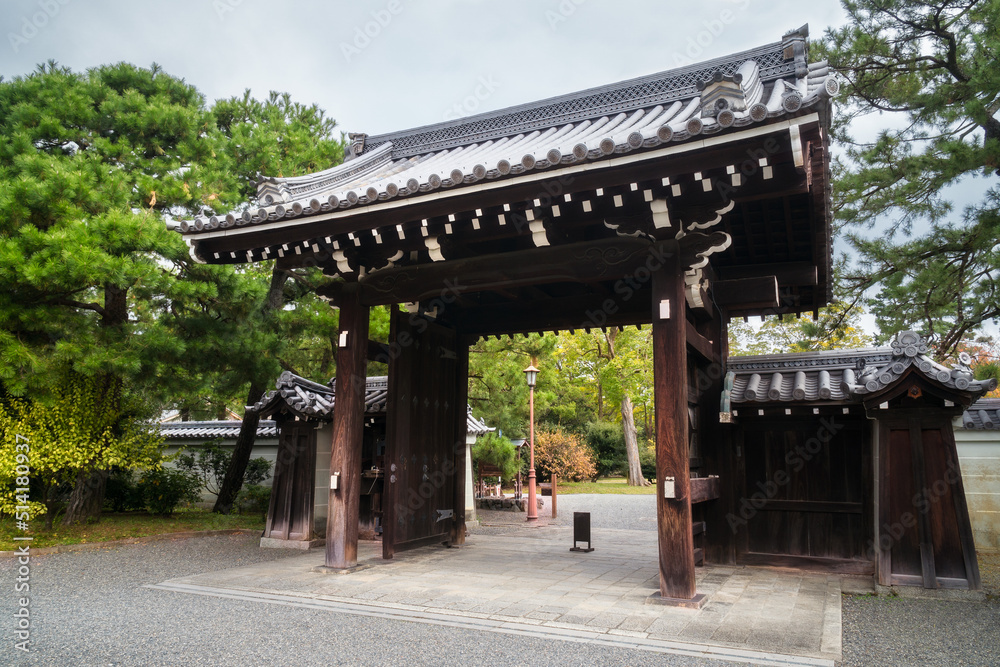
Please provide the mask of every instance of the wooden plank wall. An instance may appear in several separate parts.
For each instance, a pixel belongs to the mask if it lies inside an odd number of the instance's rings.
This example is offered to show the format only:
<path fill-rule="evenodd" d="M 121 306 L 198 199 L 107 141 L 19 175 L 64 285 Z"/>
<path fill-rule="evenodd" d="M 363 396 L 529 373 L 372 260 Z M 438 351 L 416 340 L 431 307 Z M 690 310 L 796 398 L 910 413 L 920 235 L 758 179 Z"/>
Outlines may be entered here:
<path fill-rule="evenodd" d="M 746 425 L 743 434 L 745 476 L 744 493 L 736 508 L 743 519 L 747 513 L 745 552 L 831 559 L 866 560 L 866 540 L 870 534 L 866 478 L 870 475 L 870 457 L 860 422 L 843 423 L 844 427 L 825 443 L 818 436 L 822 425 L 819 417 L 811 420 Z M 752 511 L 744 509 L 748 504 Z"/>
<path fill-rule="evenodd" d="M 293 422 L 287 422 L 282 426 L 272 483 L 271 495 L 264 533 L 264 537 L 289 540 L 311 540 L 313 536 L 313 518 L 315 490 L 316 431 L 313 424 L 297 424 Z"/>

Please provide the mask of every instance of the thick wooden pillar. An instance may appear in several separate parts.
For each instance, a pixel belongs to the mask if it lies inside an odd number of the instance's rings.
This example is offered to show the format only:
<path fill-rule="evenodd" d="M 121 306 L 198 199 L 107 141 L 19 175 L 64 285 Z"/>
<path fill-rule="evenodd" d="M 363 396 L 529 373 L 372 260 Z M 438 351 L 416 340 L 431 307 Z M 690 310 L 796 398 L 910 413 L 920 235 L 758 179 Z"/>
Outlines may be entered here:
<path fill-rule="evenodd" d="M 361 458 L 367 365 L 367 355 L 369 324 L 369 307 L 359 304 L 357 289 L 345 289 L 340 304 L 339 328 L 340 336 L 336 359 L 337 365 L 330 473 L 337 478 L 337 489 L 330 490 L 326 540 L 325 563 L 329 568 L 346 569 L 357 565 L 357 548 L 358 544 Z"/>
<path fill-rule="evenodd" d="M 452 547 L 465 544 L 466 526 L 465 512 L 466 508 L 466 466 L 468 418 L 468 384 L 469 346 L 466 338 L 458 334 L 456 338 L 456 391 L 455 418 L 456 422 L 454 450 L 454 496 L 453 523 L 449 543 Z"/>
<path fill-rule="evenodd" d="M 657 495 L 660 596 L 663 603 L 696 604 L 695 565 L 693 542 L 689 476 L 686 325 L 686 302 L 684 292 L 683 270 L 676 252 L 653 275 L 653 351 L 656 442 Z M 665 483 L 671 477 L 673 482 L 673 498 L 665 498 Z"/>

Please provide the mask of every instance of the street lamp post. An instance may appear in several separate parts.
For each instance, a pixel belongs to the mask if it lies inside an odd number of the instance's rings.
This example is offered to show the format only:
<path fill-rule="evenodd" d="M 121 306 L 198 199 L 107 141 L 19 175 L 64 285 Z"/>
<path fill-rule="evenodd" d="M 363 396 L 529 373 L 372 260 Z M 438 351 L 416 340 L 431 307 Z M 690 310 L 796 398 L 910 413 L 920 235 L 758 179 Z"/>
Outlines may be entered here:
<path fill-rule="evenodd" d="M 529 449 L 528 496 L 527 521 L 534 521 L 538 519 L 536 493 L 536 478 L 534 458 L 534 391 L 538 370 L 532 363 L 528 368 L 524 370 L 530 391 L 529 396 Z"/>

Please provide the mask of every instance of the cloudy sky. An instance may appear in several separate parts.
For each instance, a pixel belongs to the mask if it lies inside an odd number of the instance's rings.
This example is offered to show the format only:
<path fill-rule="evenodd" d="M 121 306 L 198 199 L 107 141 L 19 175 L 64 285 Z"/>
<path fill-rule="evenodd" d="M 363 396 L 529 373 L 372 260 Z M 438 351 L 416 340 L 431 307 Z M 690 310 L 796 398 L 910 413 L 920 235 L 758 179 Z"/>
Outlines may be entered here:
<path fill-rule="evenodd" d="M 0 74 L 8 77 L 29 72 L 50 58 L 77 70 L 121 60 L 145 66 L 154 62 L 199 88 L 209 101 L 240 94 L 248 87 L 259 98 L 273 90 L 290 93 L 295 101 L 319 104 L 345 131 L 375 134 L 423 125 L 593 87 L 731 53 L 779 40 L 784 32 L 808 23 L 813 37 L 844 20 L 837 0 L 818 0 L 808 3 L 779 3 L 762 0 L 707 0 L 681 3 L 646 0 L 374 0 L 351 2 L 236 0 L 171 0 L 167 2 L 124 0 L 3 0 Z"/>

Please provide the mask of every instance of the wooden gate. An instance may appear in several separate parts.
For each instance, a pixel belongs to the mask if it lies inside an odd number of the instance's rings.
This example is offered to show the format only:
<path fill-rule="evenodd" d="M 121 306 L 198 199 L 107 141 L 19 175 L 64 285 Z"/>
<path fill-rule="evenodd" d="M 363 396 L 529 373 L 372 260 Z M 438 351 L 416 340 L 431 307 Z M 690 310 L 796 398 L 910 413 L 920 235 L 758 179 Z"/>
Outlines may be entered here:
<path fill-rule="evenodd" d="M 467 346 L 460 345 L 456 332 L 419 317 L 396 312 L 391 325 L 386 447 L 383 558 L 391 558 L 395 552 L 435 543 L 460 541 L 464 538 L 465 394 L 463 387 L 467 382 Z"/>
<path fill-rule="evenodd" d="M 315 424 L 289 422 L 282 424 L 265 529 L 263 537 L 287 540 L 298 540 L 307 541 L 313 539 L 314 519 L 316 436 Z"/>
<path fill-rule="evenodd" d="M 914 411 L 909 415 L 879 420 L 880 469 L 879 518 L 879 582 L 885 585 L 921 585 L 926 588 L 980 588 L 980 579 L 954 437 L 949 416 L 934 417 L 922 412 Z"/>

